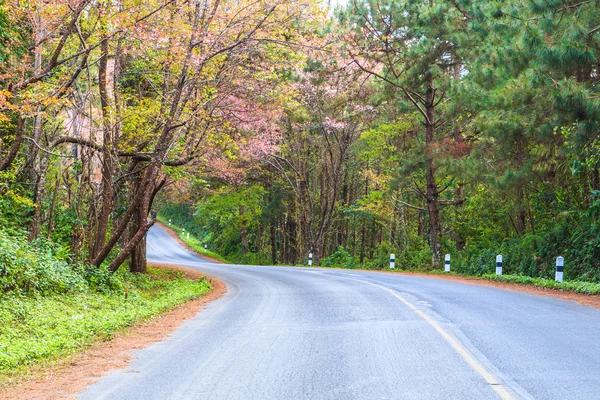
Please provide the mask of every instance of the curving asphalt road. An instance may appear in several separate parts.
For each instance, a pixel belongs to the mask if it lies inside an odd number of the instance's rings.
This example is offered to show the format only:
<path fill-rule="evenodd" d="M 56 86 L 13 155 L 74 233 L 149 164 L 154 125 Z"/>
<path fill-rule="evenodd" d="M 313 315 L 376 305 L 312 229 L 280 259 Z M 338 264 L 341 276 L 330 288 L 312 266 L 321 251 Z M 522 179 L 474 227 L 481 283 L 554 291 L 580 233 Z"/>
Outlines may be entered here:
<path fill-rule="evenodd" d="M 80 395 L 81 399 L 167 400 L 184 399 L 422 399 L 561 399 L 600 400 L 600 311 L 571 302 L 488 287 L 397 274 L 290 267 L 259 267 L 213 264 L 182 248 L 160 227 L 154 226 L 148 236 L 148 257 L 149 261 L 185 265 L 199 270 L 226 282 L 229 291 L 180 328 L 168 339 L 136 352 L 131 366 L 106 375 Z"/>

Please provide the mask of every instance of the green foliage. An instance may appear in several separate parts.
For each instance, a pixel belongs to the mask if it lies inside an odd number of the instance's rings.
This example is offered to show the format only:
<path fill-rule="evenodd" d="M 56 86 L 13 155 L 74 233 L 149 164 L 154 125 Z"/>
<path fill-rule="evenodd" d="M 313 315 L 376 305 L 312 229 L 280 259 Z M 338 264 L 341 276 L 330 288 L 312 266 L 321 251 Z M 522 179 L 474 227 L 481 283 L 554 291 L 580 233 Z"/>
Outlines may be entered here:
<path fill-rule="evenodd" d="M 184 278 L 181 272 L 149 268 L 147 275 L 123 273 L 116 275 L 120 287 L 129 287 L 127 291 L 101 293 L 92 291 L 63 294 L 54 294 L 43 297 L 22 296 L 15 293 L 0 297 L 0 319 L 3 323 L 0 327 L 0 378 L 20 371 L 26 366 L 43 362 L 50 362 L 84 348 L 95 341 L 110 339 L 118 330 L 171 309 L 178 305 L 207 293 L 211 289 L 207 280 L 191 280 Z"/>
<path fill-rule="evenodd" d="M 22 36 L 27 29 L 24 23 L 22 26 L 15 26 L 15 24 L 11 24 L 10 15 L 6 12 L 10 12 L 4 0 L 0 0 L 0 73 L 2 73 L 4 69 L 4 63 L 12 56 L 19 57 L 26 53 L 27 49 Z"/>
<path fill-rule="evenodd" d="M 399 253 L 395 253 L 396 257 L 396 268 L 406 270 L 430 270 L 431 250 L 426 242 L 423 240 L 420 246 L 415 246 L 409 249 L 404 249 Z"/>
<path fill-rule="evenodd" d="M 86 291 L 87 283 L 83 274 L 72 267 L 63 256 L 59 256 L 63 249 L 51 243 L 41 241 L 30 243 L 22 236 L 9 236 L 5 231 L 0 231 L 0 289 L 2 293 L 43 294 L 43 295 Z"/>
<path fill-rule="evenodd" d="M 159 214 L 157 219 L 167 225 L 170 220 L 173 225 L 173 229 L 180 232 L 182 227 L 183 228 L 192 235 L 201 239 L 208 234 L 200 225 L 195 222 L 194 215 L 195 210 L 193 205 L 185 202 L 182 202 L 177 204 L 171 203 L 162 203 L 158 205 Z"/>
<path fill-rule="evenodd" d="M 521 284 L 558 290 L 595 295 L 600 295 L 600 284 L 598 283 L 575 281 L 567 281 L 560 283 L 552 279 L 538 278 L 520 275 L 503 275 L 499 276 L 494 274 L 487 274 L 482 277 L 488 280 Z"/>
<path fill-rule="evenodd" d="M 266 189 L 259 185 L 240 186 L 233 190 L 229 189 L 205 197 L 195 206 L 185 203 L 175 204 L 167 203 L 159 205 L 160 217 L 161 221 L 165 222 L 172 221 L 172 227 L 180 232 L 182 227 L 193 237 L 182 237 L 191 247 L 202 253 L 204 244 L 213 252 L 213 256 L 218 259 L 226 259 L 234 263 L 255 265 L 269 263 L 266 226 L 274 222 L 285 210 L 282 197 L 284 192 L 280 187 Z M 245 231 L 246 238 L 242 239 Z"/>
<path fill-rule="evenodd" d="M 29 215 L 35 206 L 31 200 L 20 190 L 15 190 L 14 185 L 16 178 L 15 173 L 12 169 L 7 171 L 0 171 L 0 229 L 5 232 L 9 232 L 13 234 L 17 234 L 22 233 L 22 231 L 29 221 Z"/>
<path fill-rule="evenodd" d="M 239 188 L 239 190 L 223 192 L 206 198 L 199 203 L 195 215 L 196 223 L 207 231 L 213 233 L 210 238 L 210 243 L 226 255 L 241 257 L 245 251 L 259 252 L 257 237 L 260 233 L 260 220 L 266 193 L 265 189 L 258 185 Z M 243 249 L 243 232 L 245 228 L 249 249 Z"/>
<path fill-rule="evenodd" d="M 341 245 L 334 253 L 327 257 L 321 260 L 321 266 L 327 267 L 348 268 L 352 269 L 358 267 L 357 263 L 353 256 L 344 249 Z"/>

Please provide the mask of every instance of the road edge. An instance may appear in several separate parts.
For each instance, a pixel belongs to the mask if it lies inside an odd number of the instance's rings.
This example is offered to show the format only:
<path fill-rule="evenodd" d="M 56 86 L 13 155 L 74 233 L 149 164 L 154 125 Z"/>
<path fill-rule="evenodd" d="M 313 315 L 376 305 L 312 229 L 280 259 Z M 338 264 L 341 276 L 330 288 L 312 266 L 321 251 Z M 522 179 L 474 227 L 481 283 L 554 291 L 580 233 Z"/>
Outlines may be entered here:
<path fill-rule="evenodd" d="M 595 308 L 600 310 L 600 295 L 593 295 L 587 294 L 529 285 L 517 283 L 496 281 L 470 276 L 451 274 L 446 275 L 440 274 L 429 274 L 424 272 L 408 271 L 395 271 L 377 270 L 353 269 L 326 267 L 314 266 L 310 267 L 304 266 L 289 266 L 292 268 L 315 268 L 327 270 L 348 271 L 359 271 L 371 273 L 384 274 L 400 276 L 412 276 L 432 279 L 443 280 L 472 285 L 490 287 L 547 297 L 556 298 L 564 300 L 573 301 L 583 305 Z"/>
<path fill-rule="evenodd" d="M 452 281 L 472 285 L 491 287 L 541 296 L 556 298 L 570 301 L 574 301 L 580 304 L 600 309 L 600 296 L 574 292 L 570 291 L 563 291 L 555 289 L 516 283 L 487 280 L 482 278 L 458 275 L 451 275 L 431 274 L 405 271 L 397 273 L 408 276 L 415 276 L 434 279 Z"/>

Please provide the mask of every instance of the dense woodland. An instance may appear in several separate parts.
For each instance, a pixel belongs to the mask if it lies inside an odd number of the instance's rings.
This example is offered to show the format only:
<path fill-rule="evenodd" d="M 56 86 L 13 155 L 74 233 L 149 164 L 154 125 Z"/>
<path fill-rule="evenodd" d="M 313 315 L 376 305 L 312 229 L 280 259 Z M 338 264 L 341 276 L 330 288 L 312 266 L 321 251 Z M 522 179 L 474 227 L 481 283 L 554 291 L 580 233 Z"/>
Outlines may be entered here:
<path fill-rule="evenodd" d="M 504 255 L 506 272 L 545 277 L 553 275 L 555 256 L 564 255 L 566 278 L 600 282 L 600 1 L 517 0 L 495 1 L 453 0 L 352 0 L 335 8 L 317 0 L 108 1 L 68 0 L 23 2 L 0 0 L 0 240 L 17 247 L 20 237 L 60 255 L 69 265 L 116 270 L 125 264 L 133 272 L 145 272 L 145 235 L 155 221 L 149 215 L 152 209 L 194 234 L 212 249 L 236 263 L 299 264 L 312 252 L 317 264 L 382 269 L 393 252 L 399 268 L 422 269 L 442 268 L 443 254 L 450 253 L 457 270 L 478 275 L 492 270 L 496 253 Z M 0 265 L 0 276 L 6 289 L 10 272 Z"/>

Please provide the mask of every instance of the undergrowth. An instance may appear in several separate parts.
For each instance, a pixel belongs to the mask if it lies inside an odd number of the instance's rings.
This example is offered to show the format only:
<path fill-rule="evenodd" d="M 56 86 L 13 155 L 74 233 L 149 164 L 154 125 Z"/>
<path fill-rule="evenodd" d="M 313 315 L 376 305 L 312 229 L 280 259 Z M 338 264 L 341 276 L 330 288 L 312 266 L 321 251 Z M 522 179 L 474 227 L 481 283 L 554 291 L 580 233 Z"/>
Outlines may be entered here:
<path fill-rule="evenodd" d="M 180 271 L 149 268 L 147 274 L 133 274 L 122 268 L 116 273 L 111 273 L 104 267 L 99 268 L 83 264 L 73 264 L 69 253 L 57 244 L 41 240 L 29 243 L 19 232 L 0 231 L 0 383 L 13 376 L 19 376 L 30 366 L 53 361 L 84 348 L 94 341 L 111 338 L 118 330 L 166 311 L 178 305 L 207 293 L 211 287 L 208 281 L 187 279 Z"/>
<path fill-rule="evenodd" d="M 210 290 L 210 283 L 204 279 L 198 280 L 186 279 L 180 271 L 149 268 L 146 275 L 131 274 L 127 272 L 119 273 L 115 278 L 121 285 L 122 289 L 104 292 L 92 290 L 43 296 L 39 295 L 30 296 L 16 293 L 4 294 L 0 300 L 0 375 L 5 377 L 22 372 L 27 366 L 44 361 L 52 361 L 84 348 L 95 341 L 110 339 L 118 330 L 166 311 L 189 300 L 197 298 Z"/>

